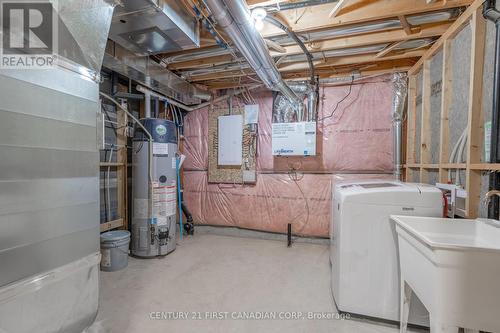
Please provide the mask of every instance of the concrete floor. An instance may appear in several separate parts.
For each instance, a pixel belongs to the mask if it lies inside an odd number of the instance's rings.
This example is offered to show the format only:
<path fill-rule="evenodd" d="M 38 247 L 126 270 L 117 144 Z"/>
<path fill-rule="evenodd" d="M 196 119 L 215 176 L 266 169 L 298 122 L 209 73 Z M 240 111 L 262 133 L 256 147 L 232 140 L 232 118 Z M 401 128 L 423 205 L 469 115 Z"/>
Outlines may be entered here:
<path fill-rule="evenodd" d="M 208 234 L 199 234 L 177 242 L 177 251 L 162 259 L 141 259 L 130 258 L 128 269 L 111 273 L 101 272 L 100 309 L 95 323 L 87 332 L 118 332 L 122 333 L 157 332 L 316 332 L 374 333 L 399 332 L 396 327 L 366 321 L 333 319 L 307 320 L 308 312 L 329 315 L 336 312 L 330 291 L 329 253 L 327 245 L 317 244 L 295 243 L 292 248 L 287 248 L 286 243 L 281 241 L 231 237 Z M 257 315 L 275 315 L 277 320 L 242 320 L 237 318 L 242 311 Z M 227 315 L 227 319 L 207 319 L 207 312 L 220 312 L 221 318 Z M 165 318 L 169 316 L 179 316 L 180 312 L 187 312 L 188 319 Z M 299 319 L 278 319 L 294 315 L 303 316 Z M 197 321 L 193 316 L 202 318 Z M 151 319 L 157 316 L 161 319 Z"/>

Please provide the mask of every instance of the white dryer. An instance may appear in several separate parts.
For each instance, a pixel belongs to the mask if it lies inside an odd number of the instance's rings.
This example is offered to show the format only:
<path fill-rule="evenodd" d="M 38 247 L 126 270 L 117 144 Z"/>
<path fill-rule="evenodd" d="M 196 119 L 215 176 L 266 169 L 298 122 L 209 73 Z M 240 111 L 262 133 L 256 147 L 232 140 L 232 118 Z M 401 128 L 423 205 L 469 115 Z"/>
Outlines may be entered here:
<path fill-rule="evenodd" d="M 330 258 L 332 266 L 332 291 L 339 311 L 399 322 L 399 308 L 400 288 L 397 238 L 394 226 L 389 218 L 390 214 L 420 216 L 439 217 L 443 215 L 443 203 L 442 192 L 435 187 L 422 184 L 416 184 L 387 180 L 372 180 L 337 184 L 333 189 L 332 219 L 330 225 Z M 410 323 L 428 326 L 428 313 L 418 299 L 414 297 L 411 305 Z"/>

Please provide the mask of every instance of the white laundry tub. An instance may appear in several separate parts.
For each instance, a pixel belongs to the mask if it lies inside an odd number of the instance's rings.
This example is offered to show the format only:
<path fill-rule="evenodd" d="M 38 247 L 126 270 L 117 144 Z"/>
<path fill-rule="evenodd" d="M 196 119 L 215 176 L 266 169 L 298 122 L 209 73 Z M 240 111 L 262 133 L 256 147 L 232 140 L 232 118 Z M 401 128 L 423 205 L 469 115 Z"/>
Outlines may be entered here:
<path fill-rule="evenodd" d="M 469 220 L 400 216 L 390 216 L 395 223 L 398 236 L 401 273 L 402 332 L 406 331 L 408 304 L 412 291 L 416 294 L 429 311 L 431 332 L 457 332 L 459 327 L 500 333 L 500 222 L 491 220 Z"/>

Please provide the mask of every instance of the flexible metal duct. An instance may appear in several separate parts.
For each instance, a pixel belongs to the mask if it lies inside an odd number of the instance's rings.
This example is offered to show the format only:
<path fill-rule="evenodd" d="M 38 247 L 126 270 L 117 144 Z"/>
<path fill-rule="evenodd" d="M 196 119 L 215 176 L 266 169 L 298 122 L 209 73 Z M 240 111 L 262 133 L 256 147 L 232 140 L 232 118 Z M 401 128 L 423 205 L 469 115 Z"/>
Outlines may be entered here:
<path fill-rule="evenodd" d="M 248 8 L 245 2 L 241 0 L 204 0 L 209 8 L 218 24 L 228 35 L 253 69 L 266 86 L 269 89 L 281 92 L 285 96 L 293 103 L 299 105 L 299 119 L 302 118 L 303 103 L 291 89 L 287 85 L 283 80 L 271 57 L 264 41 L 260 34 L 255 28 Z"/>

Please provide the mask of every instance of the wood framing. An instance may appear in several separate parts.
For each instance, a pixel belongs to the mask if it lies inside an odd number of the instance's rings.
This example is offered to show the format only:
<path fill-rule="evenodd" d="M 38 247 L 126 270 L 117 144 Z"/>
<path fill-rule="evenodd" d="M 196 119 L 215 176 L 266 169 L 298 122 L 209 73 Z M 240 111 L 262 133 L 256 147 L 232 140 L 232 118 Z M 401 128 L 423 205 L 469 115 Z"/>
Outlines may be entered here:
<path fill-rule="evenodd" d="M 418 59 L 429 47 L 429 43 L 444 34 L 457 18 L 456 14 L 466 9 L 474 0 L 451 0 L 430 2 L 426 0 L 345 0 L 316 5 L 308 5 L 295 9 L 287 9 L 279 7 L 279 3 L 289 3 L 294 1 L 247 0 L 247 4 L 252 8 L 258 6 L 269 6 L 268 15 L 272 15 L 305 40 L 306 46 L 315 58 L 315 68 L 326 67 L 334 74 L 340 73 L 338 67 L 345 64 L 346 59 L 351 62 L 349 69 L 341 72 L 348 75 L 353 71 L 366 73 L 365 66 L 378 67 L 376 71 L 381 72 L 380 68 L 389 68 L 386 72 L 405 71 L 413 65 L 403 61 L 395 63 L 394 58 L 418 60 L 413 58 L 412 52 L 419 52 Z M 245 61 L 239 54 L 230 52 L 224 54 L 214 55 L 209 52 L 207 56 L 200 59 L 189 58 L 173 60 L 172 56 L 183 54 L 191 54 L 200 50 L 188 49 L 162 55 L 168 69 L 192 82 L 202 85 L 209 89 L 222 89 L 254 83 L 256 78 L 253 70 L 248 67 L 242 70 L 234 71 L 235 67 Z M 262 37 L 278 45 L 283 52 L 279 52 L 272 48 L 270 52 L 276 61 L 285 57 L 304 54 L 301 46 L 286 40 L 284 31 L 266 22 L 261 32 Z M 295 79 L 308 78 L 302 74 L 308 65 L 305 57 L 295 57 L 289 62 L 283 62 L 279 68 L 283 75 Z M 204 39 L 200 49 L 204 51 L 210 51 L 209 47 L 217 50 L 221 48 L 209 42 L 210 38 L 204 27 L 201 32 Z M 431 22 L 421 22 L 414 17 L 427 14 L 433 12 L 442 12 L 441 18 Z M 198 8 L 205 15 L 210 15 L 208 10 L 199 1 Z M 419 40 L 425 45 L 420 47 L 404 41 Z M 347 49 L 337 55 L 326 51 Z M 230 40 L 220 32 L 218 36 L 231 44 Z M 205 71 L 194 71 L 203 67 Z M 446 13 L 451 14 L 447 19 Z"/>
<path fill-rule="evenodd" d="M 445 40 L 443 47 L 443 57 L 442 80 L 442 90 L 441 113 L 440 136 L 440 148 L 439 159 L 441 166 L 448 162 L 449 152 L 449 110 L 451 106 L 452 92 L 452 70 L 451 47 L 452 45 L 451 40 Z M 445 183 L 448 181 L 447 169 L 440 167 L 439 172 L 439 178 L 440 182 Z"/>
<path fill-rule="evenodd" d="M 107 221 L 100 224 L 100 231 L 103 232 L 119 228 L 127 230 L 128 229 L 127 204 L 127 172 L 128 168 L 127 159 L 127 137 L 126 133 L 127 129 L 127 115 L 117 107 L 116 116 L 116 133 L 117 137 L 116 142 L 116 162 L 102 162 L 99 164 L 100 168 L 111 168 L 112 170 L 116 170 L 117 192 L 117 203 L 118 219 Z"/>
<path fill-rule="evenodd" d="M 470 218 L 476 218 L 479 214 L 482 172 L 490 170 L 499 170 L 498 164 L 481 163 L 481 155 L 483 150 L 484 128 L 484 122 L 482 102 L 483 94 L 483 75 L 485 44 L 485 31 L 486 23 L 481 11 L 484 0 L 476 0 L 467 9 L 409 71 L 409 87 L 407 131 L 407 148 L 406 177 L 409 181 L 411 176 L 416 170 L 420 170 L 420 182 L 428 182 L 428 172 L 439 170 L 439 182 L 448 182 L 448 170 L 454 170 L 465 173 L 465 179 L 464 186 L 468 193 L 465 208 L 465 215 Z M 452 42 L 455 37 L 466 25 L 470 25 L 472 33 L 470 49 L 471 55 L 467 115 L 467 158 L 466 163 L 449 163 L 450 132 L 449 113 L 452 102 L 452 85 L 453 79 L 458 79 L 452 77 Z M 430 73 L 430 61 L 441 50 L 443 55 L 441 97 L 440 131 L 439 140 L 439 163 L 430 165 L 430 146 L 431 134 L 429 130 L 429 119 L 431 90 Z M 416 126 L 415 118 L 416 110 L 416 90 L 417 74 L 423 70 L 422 95 L 422 125 L 420 142 L 415 142 L 416 138 L 415 132 Z M 415 150 L 416 146 L 420 146 L 421 158 L 419 162 L 415 161 Z"/>

